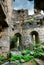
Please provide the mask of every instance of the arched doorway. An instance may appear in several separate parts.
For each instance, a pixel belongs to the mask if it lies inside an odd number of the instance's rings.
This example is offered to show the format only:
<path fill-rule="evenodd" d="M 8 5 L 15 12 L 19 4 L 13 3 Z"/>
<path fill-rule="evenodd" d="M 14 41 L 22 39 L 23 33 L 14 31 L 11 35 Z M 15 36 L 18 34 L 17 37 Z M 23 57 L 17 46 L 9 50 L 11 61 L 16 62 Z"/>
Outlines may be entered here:
<path fill-rule="evenodd" d="M 11 50 L 15 48 L 19 48 L 17 47 L 21 46 L 21 34 L 20 33 L 16 33 L 13 37 L 12 39 L 11 37 L 10 44 L 10 48 Z"/>
<path fill-rule="evenodd" d="M 31 34 L 32 42 L 34 43 L 38 43 L 39 41 L 39 36 L 38 32 L 34 31 L 32 31 Z"/>

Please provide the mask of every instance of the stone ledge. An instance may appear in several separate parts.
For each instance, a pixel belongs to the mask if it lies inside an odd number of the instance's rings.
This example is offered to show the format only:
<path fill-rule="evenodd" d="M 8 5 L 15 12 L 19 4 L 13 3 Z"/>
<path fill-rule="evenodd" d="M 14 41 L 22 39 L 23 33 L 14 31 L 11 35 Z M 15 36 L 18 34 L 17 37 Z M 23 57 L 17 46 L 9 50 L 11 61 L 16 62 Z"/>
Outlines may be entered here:
<path fill-rule="evenodd" d="M 35 61 L 37 64 L 38 65 L 44 65 L 44 62 L 43 61 L 39 59 L 35 59 Z"/>

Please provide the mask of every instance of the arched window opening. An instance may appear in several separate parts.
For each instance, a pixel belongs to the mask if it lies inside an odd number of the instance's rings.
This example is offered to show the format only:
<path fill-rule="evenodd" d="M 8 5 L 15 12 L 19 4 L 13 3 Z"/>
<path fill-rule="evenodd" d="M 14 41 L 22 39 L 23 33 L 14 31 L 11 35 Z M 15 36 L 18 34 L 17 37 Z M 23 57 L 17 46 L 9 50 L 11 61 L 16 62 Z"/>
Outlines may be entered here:
<path fill-rule="evenodd" d="M 21 44 L 21 34 L 20 33 L 16 33 L 12 39 L 11 37 L 10 44 L 10 49 L 18 48 Z"/>
<path fill-rule="evenodd" d="M 38 43 L 39 41 L 39 37 L 38 32 L 34 31 L 32 31 L 31 34 L 32 42 L 34 43 Z"/>

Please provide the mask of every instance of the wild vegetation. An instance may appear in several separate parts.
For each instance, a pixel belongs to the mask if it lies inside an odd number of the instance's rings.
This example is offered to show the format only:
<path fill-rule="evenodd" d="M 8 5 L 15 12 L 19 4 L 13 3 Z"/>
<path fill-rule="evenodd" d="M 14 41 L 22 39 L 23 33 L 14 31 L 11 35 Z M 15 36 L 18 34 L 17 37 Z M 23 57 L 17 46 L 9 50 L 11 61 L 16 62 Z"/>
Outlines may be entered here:
<path fill-rule="evenodd" d="M 38 44 L 33 44 L 34 48 L 32 51 L 30 49 L 25 49 L 21 51 L 21 55 L 15 54 L 14 55 L 11 55 L 10 52 L 7 54 L 7 58 L 4 57 L 2 56 L 0 56 L 0 61 L 3 62 L 3 63 L 6 62 L 6 59 L 11 62 L 11 61 L 16 61 L 17 60 L 19 61 L 20 65 L 23 65 L 22 63 L 24 62 L 28 62 L 28 61 L 34 61 L 35 58 L 38 58 L 41 59 L 41 53 L 44 53 L 44 48 L 42 46 L 44 46 L 44 42 L 42 42 Z M 8 59 L 7 58 L 8 58 Z"/>

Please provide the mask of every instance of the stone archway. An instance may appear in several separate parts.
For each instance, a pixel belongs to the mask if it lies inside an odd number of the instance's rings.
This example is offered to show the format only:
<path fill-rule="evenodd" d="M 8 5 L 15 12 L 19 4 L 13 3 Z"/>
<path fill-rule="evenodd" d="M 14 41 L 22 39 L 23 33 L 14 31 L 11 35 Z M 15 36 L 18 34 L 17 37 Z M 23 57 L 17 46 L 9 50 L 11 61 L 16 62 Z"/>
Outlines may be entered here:
<path fill-rule="evenodd" d="M 16 33 L 12 39 L 11 37 L 10 45 L 10 49 L 19 48 L 17 47 L 21 46 L 22 42 L 21 44 L 21 37 L 22 37 L 20 33 Z"/>
<path fill-rule="evenodd" d="M 33 43 L 38 43 L 39 41 L 39 35 L 37 31 L 32 31 L 31 34 L 31 38 Z"/>

